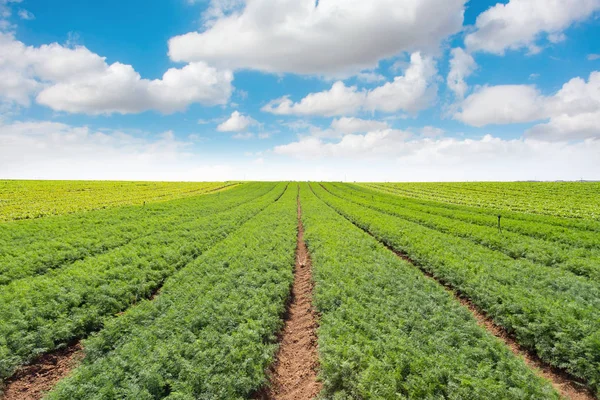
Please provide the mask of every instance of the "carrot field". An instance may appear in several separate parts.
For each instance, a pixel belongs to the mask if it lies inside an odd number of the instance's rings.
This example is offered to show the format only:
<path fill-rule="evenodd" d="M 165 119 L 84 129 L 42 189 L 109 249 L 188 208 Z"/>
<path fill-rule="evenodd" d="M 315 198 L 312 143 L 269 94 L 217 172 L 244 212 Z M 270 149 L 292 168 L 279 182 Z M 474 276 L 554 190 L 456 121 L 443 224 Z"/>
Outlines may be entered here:
<path fill-rule="evenodd" d="M 0 399 L 437 399 L 597 399 L 600 394 L 600 184 L 588 182 L 450 183 L 233 182 L 189 183 L 34 181 L 0 181 Z"/>

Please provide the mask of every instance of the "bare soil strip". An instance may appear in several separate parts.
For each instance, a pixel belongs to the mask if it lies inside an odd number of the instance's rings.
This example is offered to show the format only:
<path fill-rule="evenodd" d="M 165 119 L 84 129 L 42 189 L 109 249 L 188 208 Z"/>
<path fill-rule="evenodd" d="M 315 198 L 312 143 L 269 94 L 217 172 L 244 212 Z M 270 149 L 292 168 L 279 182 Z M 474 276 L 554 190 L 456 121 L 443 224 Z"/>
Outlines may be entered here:
<path fill-rule="evenodd" d="M 43 398 L 45 394 L 53 388 L 60 380 L 64 378 L 80 363 L 84 356 L 82 347 L 80 342 L 65 348 L 49 353 L 43 355 L 32 364 L 22 367 L 10 378 L 6 382 L 3 395 L 0 395 L 1 400 L 39 400 Z"/>
<path fill-rule="evenodd" d="M 315 398 L 321 390 L 321 384 L 317 379 L 319 365 L 318 359 L 316 330 L 318 326 L 318 315 L 312 306 L 312 295 L 314 284 L 312 278 L 312 268 L 309 252 L 303 239 L 304 231 L 301 219 L 301 206 L 298 198 L 298 233 L 295 270 L 290 302 L 287 310 L 284 328 L 280 335 L 280 345 L 275 363 L 271 372 L 271 379 L 270 386 L 264 389 L 257 397 L 266 400 L 306 400 Z"/>
<path fill-rule="evenodd" d="M 596 398 L 592 391 L 580 380 L 574 377 L 567 372 L 558 368 L 553 367 L 543 361 L 535 354 L 522 346 L 502 327 L 497 324 L 465 296 L 461 293 L 431 274 L 415 262 L 406 254 L 396 250 L 384 243 L 383 244 L 400 258 L 408 262 L 418 268 L 425 276 L 441 285 L 459 301 L 462 305 L 468 309 L 475 318 L 480 326 L 484 328 L 490 333 L 504 342 L 515 355 L 522 358 L 529 367 L 536 372 L 536 374 L 550 381 L 555 390 L 564 398 L 574 400 L 595 400 Z"/>

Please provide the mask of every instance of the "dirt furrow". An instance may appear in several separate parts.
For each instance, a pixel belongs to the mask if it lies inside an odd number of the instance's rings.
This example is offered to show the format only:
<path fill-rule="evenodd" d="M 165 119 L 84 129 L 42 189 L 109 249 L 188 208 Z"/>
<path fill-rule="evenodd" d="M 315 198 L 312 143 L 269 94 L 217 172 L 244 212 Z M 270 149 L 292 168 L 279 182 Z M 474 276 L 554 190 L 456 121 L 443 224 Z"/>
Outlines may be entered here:
<path fill-rule="evenodd" d="M 7 380 L 3 389 L 4 393 L 0 397 L 3 400 L 39 400 L 43 398 L 45 394 L 53 388 L 60 380 L 64 378 L 80 363 L 84 356 L 83 349 L 80 343 L 78 342 L 67 347 L 41 356 L 31 364 L 20 368 L 12 377 Z"/>
<path fill-rule="evenodd" d="M 286 313 L 284 329 L 280 334 L 280 345 L 275 363 L 271 371 L 270 385 L 259 394 L 258 398 L 266 400 L 306 400 L 315 398 L 321 390 L 321 383 L 317 380 L 318 370 L 318 359 L 316 330 L 318 326 L 318 315 L 312 304 L 312 295 L 314 284 L 312 278 L 312 267 L 309 253 L 303 238 L 304 231 L 301 219 L 301 206 L 298 198 L 298 233 L 295 270 L 290 302 Z"/>

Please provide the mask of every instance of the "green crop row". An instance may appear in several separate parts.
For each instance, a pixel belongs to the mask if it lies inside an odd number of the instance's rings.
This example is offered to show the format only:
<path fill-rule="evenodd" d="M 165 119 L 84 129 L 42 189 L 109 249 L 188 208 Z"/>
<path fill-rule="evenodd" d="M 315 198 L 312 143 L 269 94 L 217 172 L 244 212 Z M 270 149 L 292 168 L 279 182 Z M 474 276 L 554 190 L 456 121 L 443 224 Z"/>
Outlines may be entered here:
<path fill-rule="evenodd" d="M 596 283 L 563 270 L 532 263 L 526 260 L 515 260 L 505 255 L 465 240 L 335 197 L 318 185 L 313 185 L 315 193 L 328 204 L 345 217 L 387 245 L 406 254 L 425 269 L 469 298 L 498 324 L 514 335 L 521 344 L 534 351 L 549 364 L 562 368 L 585 380 L 596 392 L 600 392 L 600 289 Z"/>
<path fill-rule="evenodd" d="M 329 399 L 434 399 L 550 399 L 558 397 L 549 384 L 537 376 L 501 342 L 477 325 L 475 318 L 440 285 L 427 278 L 415 267 L 400 259 L 382 245 L 339 215 L 312 194 L 307 185 L 302 185 L 302 205 L 307 245 L 310 249 L 316 286 L 315 301 L 320 314 L 319 349 L 324 389 L 323 397 Z"/>
<path fill-rule="evenodd" d="M 591 217 L 579 218 L 571 218 L 563 216 L 559 214 L 541 214 L 524 211 L 515 211 L 500 207 L 494 207 L 483 200 L 479 205 L 467 204 L 460 204 L 444 201 L 444 199 L 437 199 L 426 197 L 412 196 L 408 196 L 394 188 L 392 185 L 376 184 L 349 184 L 354 188 L 359 188 L 373 190 L 395 196 L 411 202 L 465 212 L 483 215 L 495 216 L 499 214 L 511 219 L 533 222 L 539 224 L 544 224 L 562 227 L 566 228 L 592 231 L 596 232 L 600 232 L 600 221 Z M 586 200 L 593 202 L 593 199 Z"/>
<path fill-rule="evenodd" d="M 565 221 L 593 223 L 597 221 L 585 220 L 568 220 L 552 217 L 512 213 L 508 214 L 501 212 L 501 225 L 503 230 L 517 233 L 573 247 L 600 250 L 600 236 L 593 226 L 588 226 L 590 230 L 583 229 L 567 225 L 561 225 Z M 497 227 L 499 212 L 490 210 L 484 211 L 462 206 L 411 199 L 387 193 L 378 192 L 354 185 L 348 185 L 367 198 L 370 198 L 375 193 L 379 193 L 382 200 L 393 204 L 400 204 L 404 207 L 428 213 L 447 217 L 482 226 Z"/>
<path fill-rule="evenodd" d="M 48 399 L 86 400 L 115 398 L 146 399 L 247 399 L 266 382 L 266 369 L 273 359 L 276 347 L 276 334 L 282 326 L 282 317 L 293 279 L 294 253 L 297 233 L 296 204 L 297 188 L 290 186 L 281 199 L 244 224 L 240 229 L 168 279 L 159 295 L 152 301 L 145 301 L 109 322 L 101 332 L 85 341 L 86 357 L 84 364 L 50 393 Z"/>
<path fill-rule="evenodd" d="M 400 200 L 393 204 L 387 202 L 379 193 L 373 192 L 371 196 L 361 196 L 355 191 L 337 185 L 325 184 L 324 188 L 332 194 L 342 198 L 367 207 L 390 214 L 451 235 L 468 239 L 473 242 L 494 250 L 499 251 L 513 258 L 525 258 L 534 262 L 565 269 L 576 274 L 589 277 L 600 283 L 600 251 L 577 248 L 574 248 L 508 231 L 500 231 L 497 227 L 483 226 L 405 207 Z"/>
<path fill-rule="evenodd" d="M 131 206 L 28 221 L 22 221 L 0 224 L 0 285 L 5 285 L 13 280 L 42 274 L 49 270 L 67 265 L 79 260 L 109 251 L 156 232 L 174 231 L 185 222 L 192 221 L 200 215 L 209 215 L 230 209 L 267 193 L 273 186 L 253 183 L 222 192 L 143 206 Z"/>
<path fill-rule="evenodd" d="M 237 229 L 240 225 L 271 204 L 283 194 L 286 184 L 264 184 L 273 188 L 269 194 L 217 215 L 206 214 L 201 206 L 197 208 L 198 218 L 186 223 L 179 224 L 173 230 L 164 232 L 159 231 L 114 250 L 95 257 L 90 257 L 39 276 L 14 281 L 3 287 L 0 297 L 0 377 L 9 376 L 17 366 L 40 354 L 76 338 L 80 338 L 101 327 L 105 320 L 153 293 L 167 277 L 193 260 Z"/>
<path fill-rule="evenodd" d="M 198 195 L 235 186 L 235 182 L 128 182 L 94 181 L 34 181 L 0 180 L 0 222 L 13 220 L 32 219 L 43 217 L 122 206 L 164 201 Z"/>
<path fill-rule="evenodd" d="M 600 216 L 600 204 L 596 201 L 600 193 L 600 183 L 596 182 L 464 182 L 460 183 L 402 183 L 380 184 L 365 184 L 368 186 L 391 190 L 403 196 L 478 207 L 498 209 L 499 210 L 560 216 L 574 218 L 589 218 L 598 220 Z M 569 196 L 564 195 L 569 192 Z"/>

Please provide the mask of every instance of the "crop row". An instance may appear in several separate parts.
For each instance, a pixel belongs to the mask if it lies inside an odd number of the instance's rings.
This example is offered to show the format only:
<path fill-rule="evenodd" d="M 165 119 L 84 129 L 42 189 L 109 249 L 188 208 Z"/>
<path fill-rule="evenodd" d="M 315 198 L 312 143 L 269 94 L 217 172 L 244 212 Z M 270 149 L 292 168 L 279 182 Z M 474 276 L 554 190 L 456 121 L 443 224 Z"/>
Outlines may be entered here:
<path fill-rule="evenodd" d="M 467 222 L 417 210 L 406 207 L 399 201 L 394 204 L 385 201 L 381 195 L 374 193 L 370 196 L 361 196 L 355 191 L 325 183 L 326 190 L 335 195 L 358 204 L 402 218 L 445 233 L 464 238 L 491 249 L 499 251 L 513 258 L 525 258 L 537 263 L 564 269 L 580 275 L 589 277 L 600 283 L 600 251 L 577 248 L 574 248 L 508 231 L 504 232 L 489 226 L 477 225 Z"/>
<path fill-rule="evenodd" d="M 484 202 L 478 206 L 452 203 L 439 199 L 435 200 L 427 197 L 423 198 L 416 196 L 406 196 L 402 192 L 395 190 L 393 186 L 381 184 L 350 184 L 350 186 L 356 189 L 360 188 L 392 195 L 403 200 L 411 203 L 442 208 L 453 211 L 466 212 L 478 215 L 493 217 L 499 214 L 508 219 L 533 222 L 537 224 L 551 225 L 557 227 L 587 231 L 600 232 L 600 221 L 592 218 L 570 218 L 558 215 L 553 215 L 539 214 L 528 212 L 520 212 L 494 207 Z"/>
<path fill-rule="evenodd" d="M 596 223 L 600 228 L 600 223 L 590 220 L 566 220 L 558 218 L 514 213 L 506 214 L 501 212 L 501 226 L 503 231 L 513 232 L 571 247 L 579 247 L 594 250 L 600 250 L 600 237 L 599 232 L 594 231 L 594 226 L 588 224 Z M 497 228 L 499 211 L 484 211 L 462 206 L 410 199 L 387 193 L 383 193 L 352 185 L 345 185 L 356 193 L 368 199 L 378 193 L 381 201 L 405 207 L 417 211 L 446 217 L 478 225 Z M 564 221 L 574 221 L 584 223 L 589 225 L 590 230 L 580 229 L 576 227 L 561 225 Z"/>
<path fill-rule="evenodd" d="M 318 185 L 313 185 L 316 194 L 342 215 L 389 246 L 404 253 L 435 276 L 469 298 L 498 324 L 514 335 L 522 345 L 534 351 L 549 364 L 562 368 L 583 379 L 598 393 L 600 387 L 600 289 L 597 284 L 563 270 L 532 263 L 526 260 L 515 260 L 503 254 L 483 247 L 465 239 L 452 236 L 397 217 L 393 216 L 335 197 Z"/>
<path fill-rule="evenodd" d="M 0 297 L 0 378 L 10 375 L 16 366 L 73 339 L 84 337 L 90 332 L 100 328 L 105 320 L 153 293 L 166 278 L 190 262 L 234 231 L 243 223 L 271 204 L 284 193 L 286 185 L 280 182 L 269 194 L 214 216 L 199 213 L 197 219 L 181 224 L 166 232 L 157 231 L 141 239 L 95 257 L 90 257 L 39 276 L 14 281 L 3 287 Z"/>
<path fill-rule="evenodd" d="M 306 240 L 311 253 L 316 288 L 315 299 L 317 308 L 321 315 L 318 336 L 322 379 L 324 383 L 324 398 L 338 399 L 395 398 L 438 398 L 461 399 L 483 398 L 522 399 L 549 399 L 558 397 L 548 383 L 539 378 L 501 342 L 477 325 L 475 318 L 440 285 L 425 277 L 418 269 L 399 258 L 374 239 L 337 214 L 311 192 L 306 184 L 302 186 L 303 221 L 305 226 Z"/>
<path fill-rule="evenodd" d="M 391 189 L 404 196 L 481 207 L 522 212 L 561 216 L 575 218 L 600 218 L 600 207 L 595 200 L 600 194 L 600 183 L 595 182 L 469 182 L 462 183 L 405 183 L 383 184 L 367 184 L 370 186 Z"/>
<path fill-rule="evenodd" d="M 32 219 L 49 216 L 114 207 L 171 200 L 210 192 L 236 185 L 232 182 L 117 182 L 95 181 L 26 181 L 0 180 L 0 222 L 13 220 Z"/>
<path fill-rule="evenodd" d="M 0 224 L 0 285 L 4 285 L 16 279 L 42 274 L 49 270 L 67 265 L 84 258 L 107 252 L 156 232 L 168 232 L 178 228 L 182 223 L 192 221 L 200 215 L 210 215 L 230 209 L 267 193 L 273 186 L 261 184 L 248 184 L 220 193 L 143 206 L 131 206 L 100 211 L 95 211 L 51 218 Z"/>
<path fill-rule="evenodd" d="M 160 294 L 152 301 L 145 301 L 109 322 L 98 334 L 85 341 L 86 357 L 84 364 L 50 393 L 48 399 L 84 399 L 133 398 L 142 400 L 162 398 L 177 399 L 240 399 L 247 398 L 266 383 L 266 369 L 273 359 L 276 346 L 276 334 L 282 326 L 282 317 L 293 279 L 294 252 L 297 232 L 296 207 L 297 188 L 290 186 L 281 199 L 247 222 L 238 230 L 167 280 Z"/>

